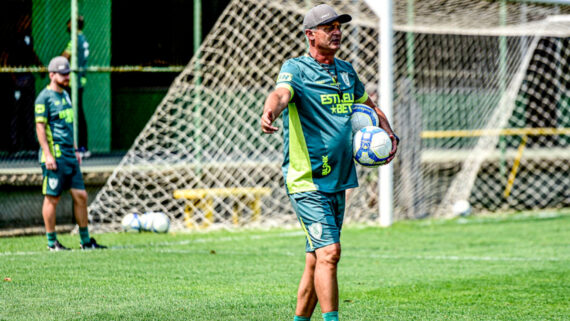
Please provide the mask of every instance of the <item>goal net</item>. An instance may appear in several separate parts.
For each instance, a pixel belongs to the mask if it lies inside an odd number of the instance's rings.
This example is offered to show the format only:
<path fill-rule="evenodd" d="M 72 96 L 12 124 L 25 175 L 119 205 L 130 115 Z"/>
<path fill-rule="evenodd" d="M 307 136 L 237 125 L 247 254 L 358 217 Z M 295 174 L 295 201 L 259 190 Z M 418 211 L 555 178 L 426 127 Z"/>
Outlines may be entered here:
<path fill-rule="evenodd" d="M 570 207 L 570 158 L 569 147 L 570 109 L 568 57 L 570 23 L 561 14 L 568 12 L 569 7 L 523 3 L 456 0 L 442 2 L 433 0 L 409 1 L 394 1 L 394 98 L 393 127 L 402 140 L 394 165 L 394 219 L 449 215 L 449 205 L 459 199 L 467 199 L 477 211 L 518 210 L 532 208 Z M 178 77 L 150 120 L 90 206 L 89 213 L 93 228 L 105 231 L 119 229 L 121 218 L 128 213 L 163 212 L 170 216 L 173 229 L 254 226 L 280 226 L 297 221 L 284 190 L 281 171 L 283 134 L 265 135 L 260 131 L 260 117 L 265 98 L 274 87 L 276 77 L 284 60 L 304 54 L 307 48 L 302 27 L 303 16 L 308 9 L 321 2 L 302 0 L 235 0 L 230 3 L 183 72 Z M 343 45 L 337 56 L 352 63 L 371 97 L 378 103 L 378 70 L 379 40 L 378 19 L 363 1 L 344 0 L 328 2 L 339 12 L 351 14 L 354 20 L 343 29 Z M 358 167 L 360 188 L 348 192 L 346 222 L 376 222 L 378 218 L 378 170 Z M 281 118 L 275 125 L 282 127 Z"/>

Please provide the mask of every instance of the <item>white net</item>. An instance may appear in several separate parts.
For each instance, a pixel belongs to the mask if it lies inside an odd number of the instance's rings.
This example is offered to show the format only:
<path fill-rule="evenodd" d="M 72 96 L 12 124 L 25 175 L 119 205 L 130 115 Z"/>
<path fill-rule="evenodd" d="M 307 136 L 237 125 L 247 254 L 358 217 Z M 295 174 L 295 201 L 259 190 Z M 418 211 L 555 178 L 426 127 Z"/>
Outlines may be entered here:
<path fill-rule="evenodd" d="M 570 167 L 569 49 L 569 24 L 565 18 L 547 20 L 548 16 L 569 12 L 568 7 L 482 1 L 402 1 L 394 4 L 394 57 L 395 93 L 393 127 L 402 139 L 399 155 L 394 162 L 394 189 L 395 218 L 400 219 L 449 214 L 448 204 L 460 198 L 467 199 L 477 211 L 570 207 Z M 282 135 L 262 135 L 259 122 L 264 99 L 273 88 L 282 62 L 305 53 L 306 47 L 302 25 L 304 13 L 319 2 L 305 1 L 234 0 L 228 6 L 187 67 L 179 76 L 149 122 L 89 208 L 92 227 L 104 230 L 119 230 L 121 218 L 128 213 L 163 212 L 170 216 L 174 229 L 250 226 L 278 226 L 296 221 L 284 189 L 281 171 L 282 153 Z M 351 14 L 354 20 L 343 30 L 343 47 L 337 57 L 352 62 L 372 99 L 378 100 L 378 19 L 362 1 L 345 0 L 328 2 L 339 12 Z M 359 167 L 359 188 L 349 193 L 346 222 L 375 222 L 378 217 L 378 171 Z"/>

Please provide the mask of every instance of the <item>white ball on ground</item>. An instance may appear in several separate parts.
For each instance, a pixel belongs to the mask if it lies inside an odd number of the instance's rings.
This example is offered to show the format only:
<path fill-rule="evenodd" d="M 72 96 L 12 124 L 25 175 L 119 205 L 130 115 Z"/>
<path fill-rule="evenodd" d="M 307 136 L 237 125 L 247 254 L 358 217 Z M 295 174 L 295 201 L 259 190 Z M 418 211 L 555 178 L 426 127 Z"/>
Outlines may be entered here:
<path fill-rule="evenodd" d="M 170 223 L 170 221 L 168 217 L 165 213 L 159 212 L 151 212 L 144 215 L 148 215 L 147 221 L 148 220 L 152 221 L 151 222 L 150 226 L 151 224 L 150 230 L 156 233 L 164 233 L 168 232 Z"/>
<path fill-rule="evenodd" d="M 146 231 L 151 231 L 152 227 L 152 215 L 148 214 L 150 213 L 145 213 L 139 217 L 139 219 L 141 226 L 141 230 Z"/>
<path fill-rule="evenodd" d="M 459 216 L 467 216 L 471 214 L 471 207 L 468 201 L 466 200 L 458 200 L 453 204 L 452 211 L 454 215 Z"/>
<path fill-rule="evenodd" d="M 121 224 L 123 231 L 128 232 L 134 233 L 135 232 L 140 232 L 141 226 L 139 219 L 139 215 L 135 213 L 129 213 L 122 218 Z"/>

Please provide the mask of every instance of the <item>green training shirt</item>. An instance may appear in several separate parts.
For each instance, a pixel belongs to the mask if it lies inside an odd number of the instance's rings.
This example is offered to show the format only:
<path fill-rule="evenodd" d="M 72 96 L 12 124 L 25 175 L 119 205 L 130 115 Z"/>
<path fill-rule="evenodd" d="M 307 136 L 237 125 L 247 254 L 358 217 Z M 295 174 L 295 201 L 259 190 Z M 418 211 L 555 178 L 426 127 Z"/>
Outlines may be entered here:
<path fill-rule="evenodd" d="M 35 102 L 35 123 L 46 123 L 46 135 L 49 147 L 52 154 L 55 158 L 61 157 L 63 153 L 74 157 L 74 143 L 73 124 L 74 114 L 69 95 L 64 90 L 60 93 L 54 91 L 47 87 L 40 92 Z M 40 162 L 45 163 L 45 155 L 40 147 Z"/>
<path fill-rule="evenodd" d="M 353 103 L 361 103 L 366 101 L 368 96 L 352 65 L 345 61 L 335 58 L 335 63 L 330 65 L 320 64 L 310 56 L 307 55 L 287 60 L 283 65 L 277 80 L 276 88 L 287 88 L 292 94 L 287 108 L 283 111 L 284 159 L 282 168 L 288 194 L 310 191 L 319 191 L 332 193 L 359 186 L 352 154 L 352 135 L 350 119 Z"/>
<path fill-rule="evenodd" d="M 77 42 L 77 65 L 80 71 L 78 72 L 79 84 L 78 88 L 82 88 L 86 85 L 87 81 L 86 73 L 87 64 L 89 53 L 89 44 L 85 36 L 82 31 L 78 31 Z M 66 54 L 67 52 L 71 57 L 72 47 L 72 43 L 70 40 L 65 50 Z"/>

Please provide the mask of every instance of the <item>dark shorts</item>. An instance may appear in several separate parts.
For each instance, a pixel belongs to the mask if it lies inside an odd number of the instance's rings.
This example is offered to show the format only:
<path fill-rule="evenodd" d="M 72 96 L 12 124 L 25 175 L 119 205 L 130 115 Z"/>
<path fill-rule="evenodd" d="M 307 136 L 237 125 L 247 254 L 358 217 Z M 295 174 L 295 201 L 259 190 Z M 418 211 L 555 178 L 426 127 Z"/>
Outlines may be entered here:
<path fill-rule="evenodd" d="M 344 217 L 345 203 L 345 191 L 334 193 L 328 193 L 316 191 L 314 192 L 307 192 L 291 194 L 289 195 L 293 208 L 306 235 L 306 252 L 313 252 L 317 249 L 329 245 L 340 242 L 340 235 Z"/>
<path fill-rule="evenodd" d="M 76 189 L 84 190 L 85 188 L 82 174 L 80 170 L 79 164 L 76 158 L 66 157 L 61 157 L 56 160 L 57 166 L 57 170 L 47 170 L 44 163 L 41 164 L 43 177 L 42 192 L 45 195 L 56 196 L 60 196 L 63 191 L 71 188 Z"/>

